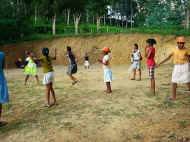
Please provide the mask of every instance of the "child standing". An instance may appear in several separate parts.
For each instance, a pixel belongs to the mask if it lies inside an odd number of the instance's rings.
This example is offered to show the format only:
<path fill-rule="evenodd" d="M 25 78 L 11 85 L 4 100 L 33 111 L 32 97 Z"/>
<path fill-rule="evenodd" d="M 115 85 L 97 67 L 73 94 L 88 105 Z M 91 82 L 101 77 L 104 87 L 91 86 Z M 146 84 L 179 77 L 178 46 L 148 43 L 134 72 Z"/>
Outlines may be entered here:
<path fill-rule="evenodd" d="M 181 36 L 177 38 L 177 47 L 172 50 L 172 51 L 166 59 L 165 59 L 159 64 L 157 65 L 159 66 L 167 61 L 172 57 L 173 57 L 173 62 L 174 66 L 172 76 L 172 97 L 169 99 L 174 100 L 176 100 L 176 94 L 177 84 L 181 83 L 186 84 L 187 84 L 188 88 L 188 91 L 190 91 L 190 49 L 187 49 L 185 46 L 185 38 L 182 36 Z"/>
<path fill-rule="evenodd" d="M 37 73 L 37 66 L 34 60 L 34 56 L 32 52 L 27 52 L 26 65 L 24 69 L 24 73 L 26 74 L 25 81 L 25 85 L 26 85 L 28 80 L 30 76 L 35 76 L 37 82 L 39 85 L 39 79 Z"/>
<path fill-rule="evenodd" d="M 89 69 L 90 68 L 89 57 L 87 53 L 85 53 L 84 62 L 84 67 L 85 69 Z"/>
<path fill-rule="evenodd" d="M 4 70 L 3 72 L 5 65 L 5 54 L 2 52 L 0 52 L 0 127 L 6 124 L 6 122 L 3 122 L 2 119 L 2 104 L 7 103 L 9 101 L 9 97 L 7 84 L 4 74 Z"/>
<path fill-rule="evenodd" d="M 72 81 L 72 85 L 74 85 L 78 82 L 77 78 L 72 75 L 76 73 L 77 73 L 77 65 L 75 55 L 74 55 L 70 46 L 67 46 L 67 56 L 69 64 L 68 66 L 67 73 L 67 74 L 73 82 Z"/>
<path fill-rule="evenodd" d="M 138 71 L 139 75 L 139 79 L 138 79 L 140 82 L 141 78 L 141 63 L 142 57 L 140 51 L 138 47 L 138 44 L 134 44 L 134 48 L 131 58 L 132 56 L 132 60 L 133 64 L 132 62 L 133 74 L 133 78 L 130 80 L 135 80 L 136 76 L 136 72 Z"/>
<path fill-rule="evenodd" d="M 147 65 L 149 73 L 150 81 L 150 85 L 151 91 L 155 96 L 155 78 L 154 74 L 155 70 L 155 65 L 156 65 L 155 61 L 154 57 L 155 59 L 155 49 L 154 45 L 156 44 L 156 40 L 154 39 L 147 39 L 146 41 L 147 45 L 145 49 L 145 56 L 147 59 Z"/>
<path fill-rule="evenodd" d="M 104 76 L 104 81 L 106 84 L 107 90 L 106 88 L 106 93 L 112 93 L 111 85 L 112 79 L 112 71 L 110 66 L 110 62 L 111 58 L 109 54 L 111 52 L 109 48 L 108 47 L 104 47 L 102 51 L 104 56 L 103 55 L 103 59 L 99 59 L 98 61 L 102 64 L 103 64 Z"/>
<path fill-rule="evenodd" d="M 41 63 L 43 69 L 44 75 L 43 83 L 46 87 L 46 99 L 47 103 L 46 107 L 50 107 L 54 105 L 56 105 L 56 101 L 55 92 L 53 88 L 54 74 L 54 72 L 52 64 L 52 60 L 56 60 L 57 53 L 55 48 L 55 55 L 54 57 L 50 57 L 49 54 L 49 49 L 47 48 L 43 48 L 42 50 L 42 54 L 43 56 L 39 59 L 38 59 Z M 53 103 L 51 105 L 50 99 L 50 95 L 52 95 L 53 99 Z"/>

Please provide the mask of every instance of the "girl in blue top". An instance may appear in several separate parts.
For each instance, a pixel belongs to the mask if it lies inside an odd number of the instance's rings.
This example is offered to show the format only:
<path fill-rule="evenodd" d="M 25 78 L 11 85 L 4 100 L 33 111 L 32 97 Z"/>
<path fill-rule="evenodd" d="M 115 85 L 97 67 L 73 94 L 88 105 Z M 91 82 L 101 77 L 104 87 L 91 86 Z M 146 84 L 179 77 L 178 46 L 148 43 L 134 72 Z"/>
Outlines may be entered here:
<path fill-rule="evenodd" d="M 1 117 L 2 113 L 2 104 L 7 103 L 9 101 L 9 97 L 7 83 L 4 75 L 4 71 L 2 70 L 4 70 L 5 62 L 5 54 L 2 52 L 0 52 L 0 126 L 1 126 L 7 123 L 3 122 Z"/>

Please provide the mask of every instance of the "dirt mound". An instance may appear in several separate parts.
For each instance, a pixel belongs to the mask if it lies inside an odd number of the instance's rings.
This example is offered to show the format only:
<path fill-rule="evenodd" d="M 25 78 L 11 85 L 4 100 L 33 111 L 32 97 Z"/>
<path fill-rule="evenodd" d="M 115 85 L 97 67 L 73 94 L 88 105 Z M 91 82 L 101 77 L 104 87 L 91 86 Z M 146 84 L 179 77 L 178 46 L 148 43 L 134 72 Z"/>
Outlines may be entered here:
<path fill-rule="evenodd" d="M 90 61 L 91 63 L 95 63 L 100 56 L 100 49 L 106 46 L 110 47 L 112 50 L 112 56 L 113 58 L 112 63 L 115 64 L 128 64 L 130 61 L 130 54 L 134 43 L 138 43 L 144 55 L 144 48 L 146 43 L 145 42 L 147 38 L 155 38 L 157 41 L 157 56 L 156 54 L 157 61 L 166 56 L 171 48 L 176 46 L 175 40 L 175 36 L 162 36 L 158 35 L 140 34 L 113 34 L 109 35 L 91 36 L 80 37 L 76 37 L 56 38 L 56 39 L 40 41 L 26 42 L 18 44 L 1 46 L 0 49 L 6 53 L 8 67 L 14 67 L 14 63 L 16 59 L 20 57 L 24 59 L 24 53 L 26 50 L 29 51 L 34 51 L 37 57 L 41 56 L 41 48 L 44 47 L 49 47 L 51 52 L 52 51 L 56 48 L 58 49 L 58 58 L 56 62 L 56 64 L 66 64 L 66 47 L 67 45 L 71 46 L 78 59 L 79 63 L 83 63 L 83 59 L 85 52 L 88 52 L 90 57 Z M 187 37 L 187 45 L 189 48 L 190 44 L 190 37 Z"/>

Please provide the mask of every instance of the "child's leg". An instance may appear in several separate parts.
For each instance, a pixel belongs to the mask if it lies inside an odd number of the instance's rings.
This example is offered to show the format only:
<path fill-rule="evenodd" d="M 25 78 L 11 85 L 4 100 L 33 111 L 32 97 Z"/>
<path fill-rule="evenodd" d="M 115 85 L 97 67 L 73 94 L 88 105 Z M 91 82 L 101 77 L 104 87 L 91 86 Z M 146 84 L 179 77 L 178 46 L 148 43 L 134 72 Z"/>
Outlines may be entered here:
<path fill-rule="evenodd" d="M 133 69 L 133 78 L 132 76 L 131 80 L 135 80 L 136 74 L 136 69 Z"/>
<path fill-rule="evenodd" d="M 2 104 L 0 104 L 0 120 L 1 122 L 2 112 Z"/>
<path fill-rule="evenodd" d="M 106 82 L 107 89 L 107 93 L 111 93 L 112 91 L 111 87 L 111 83 L 110 82 Z"/>
<path fill-rule="evenodd" d="M 51 82 L 50 87 L 51 94 L 53 98 L 53 104 L 56 104 L 56 101 L 55 92 L 53 88 L 53 82 L 52 84 Z"/>
<path fill-rule="evenodd" d="M 50 84 L 47 84 L 46 87 L 46 97 L 47 105 L 50 106 Z"/>
<path fill-rule="evenodd" d="M 174 99 L 176 99 L 176 95 L 177 83 L 172 83 L 172 99 L 176 100 Z"/>
<path fill-rule="evenodd" d="M 36 80 L 39 85 L 39 79 L 38 75 L 35 75 Z"/>
<path fill-rule="evenodd" d="M 151 79 L 151 90 L 155 96 L 155 79 Z"/>
<path fill-rule="evenodd" d="M 76 84 L 78 82 L 77 78 L 73 77 L 75 76 L 69 75 L 70 79 L 74 82 L 72 83 L 73 85 Z"/>
<path fill-rule="evenodd" d="M 190 91 L 190 83 L 187 83 L 188 91 Z"/>
<path fill-rule="evenodd" d="M 26 75 L 25 80 L 25 85 L 26 85 L 28 80 L 30 76 L 28 75 Z"/>
<path fill-rule="evenodd" d="M 139 80 L 141 80 L 141 69 L 138 69 L 139 76 Z"/>

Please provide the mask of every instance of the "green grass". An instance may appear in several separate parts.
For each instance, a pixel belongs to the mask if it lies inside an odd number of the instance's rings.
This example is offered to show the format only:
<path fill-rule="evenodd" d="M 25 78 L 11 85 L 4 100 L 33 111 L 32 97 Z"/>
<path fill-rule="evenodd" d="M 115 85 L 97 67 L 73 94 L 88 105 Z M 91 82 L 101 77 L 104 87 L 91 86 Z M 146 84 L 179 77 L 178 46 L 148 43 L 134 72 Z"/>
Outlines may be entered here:
<path fill-rule="evenodd" d="M 183 27 L 178 26 L 158 27 L 143 27 L 125 28 L 113 26 L 101 26 L 100 30 L 97 33 L 96 25 L 90 24 L 80 24 L 79 27 L 79 34 L 77 35 L 75 35 L 74 25 L 67 25 L 59 23 L 56 27 L 56 34 L 54 37 L 51 33 L 52 27 L 51 29 L 51 24 L 40 24 L 33 26 L 34 32 L 31 32 L 31 34 L 27 36 L 25 36 L 21 38 L 16 40 L 12 40 L 0 41 L 0 44 L 5 44 L 16 43 L 26 41 L 44 40 L 48 40 L 56 38 L 65 37 L 69 37 L 88 36 L 96 36 L 108 34 L 116 34 L 121 33 L 126 34 L 135 33 L 150 34 L 169 35 L 182 35 L 189 36 L 190 34 L 190 29 L 189 31 L 184 29 Z"/>

